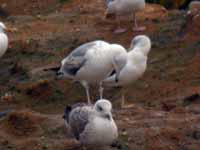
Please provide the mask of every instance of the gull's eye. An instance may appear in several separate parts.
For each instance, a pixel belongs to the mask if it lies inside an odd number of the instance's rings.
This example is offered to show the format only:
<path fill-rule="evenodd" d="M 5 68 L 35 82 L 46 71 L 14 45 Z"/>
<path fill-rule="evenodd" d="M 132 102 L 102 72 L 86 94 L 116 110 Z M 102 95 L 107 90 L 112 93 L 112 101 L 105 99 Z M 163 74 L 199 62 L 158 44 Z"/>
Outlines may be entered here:
<path fill-rule="evenodd" d="M 103 108 L 101 106 L 97 106 L 98 111 L 101 111 L 99 112 L 103 111 Z"/>

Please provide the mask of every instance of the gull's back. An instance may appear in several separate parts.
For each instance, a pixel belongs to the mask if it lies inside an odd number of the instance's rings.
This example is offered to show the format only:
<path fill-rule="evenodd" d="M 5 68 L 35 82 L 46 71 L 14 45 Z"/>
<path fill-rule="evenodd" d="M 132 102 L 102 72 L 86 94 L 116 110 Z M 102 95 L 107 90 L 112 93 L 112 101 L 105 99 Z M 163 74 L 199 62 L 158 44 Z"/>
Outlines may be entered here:
<path fill-rule="evenodd" d="M 107 6 L 108 8 L 108 12 L 111 13 L 115 13 L 119 15 L 128 14 L 132 12 L 140 10 L 144 8 L 145 6 L 145 0 L 114 0 L 116 1 L 109 2 Z"/>
<path fill-rule="evenodd" d="M 85 106 L 79 106 L 72 110 L 69 116 L 69 125 L 72 132 L 78 141 L 80 138 L 80 136 L 84 131 L 86 127 L 89 122 L 90 117 L 92 113 L 92 109 L 91 106 L 83 105 Z"/>

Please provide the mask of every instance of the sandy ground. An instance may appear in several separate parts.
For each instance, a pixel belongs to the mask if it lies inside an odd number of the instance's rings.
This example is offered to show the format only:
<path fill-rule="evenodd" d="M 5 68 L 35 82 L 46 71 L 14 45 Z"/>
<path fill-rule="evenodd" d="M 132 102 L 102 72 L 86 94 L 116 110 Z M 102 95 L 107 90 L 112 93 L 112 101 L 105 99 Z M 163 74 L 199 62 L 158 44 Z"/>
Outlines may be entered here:
<path fill-rule="evenodd" d="M 65 129 L 62 116 L 65 105 L 85 101 L 85 90 L 78 84 L 74 84 L 66 80 L 56 80 L 54 73 L 42 71 L 43 69 L 55 65 L 59 65 L 61 59 L 79 45 L 86 42 L 98 39 L 105 40 L 114 43 L 119 43 L 128 49 L 131 39 L 138 34 L 147 34 L 152 40 L 152 48 L 148 62 L 148 68 L 143 77 L 128 88 L 126 95 L 127 102 L 136 104 L 130 109 L 120 109 L 120 89 L 106 89 L 105 93 L 105 97 L 112 101 L 114 106 L 114 117 L 119 128 L 120 135 L 118 141 L 118 147 L 110 147 L 102 149 L 143 150 L 198 150 L 200 146 L 200 75 L 200 33 L 199 26 L 195 23 L 191 22 L 187 22 L 184 12 L 180 12 L 176 10 L 167 11 L 157 5 L 147 5 L 146 9 L 138 14 L 139 23 L 146 26 L 147 30 L 141 33 L 136 33 L 131 30 L 133 23 L 130 17 L 123 17 L 123 26 L 128 27 L 128 32 L 120 35 L 114 35 L 112 32 L 116 25 L 116 21 L 111 19 L 106 21 L 103 17 L 105 6 L 101 0 L 87 0 L 87 5 L 83 3 L 81 10 L 77 1 L 69 0 L 64 3 L 61 3 L 54 0 L 39 1 L 35 0 L 30 1 L 22 0 L 19 3 L 12 0 L 0 0 L 0 4 L 9 16 L 2 19 L 5 23 L 11 29 L 9 33 L 10 44 L 7 52 L 0 61 L 0 111 L 10 110 L 5 117 L 0 118 L 0 150 L 60 150 L 79 149 L 77 142 L 70 138 L 67 129 Z M 93 89 L 92 94 L 93 100 L 98 99 L 98 91 Z"/>

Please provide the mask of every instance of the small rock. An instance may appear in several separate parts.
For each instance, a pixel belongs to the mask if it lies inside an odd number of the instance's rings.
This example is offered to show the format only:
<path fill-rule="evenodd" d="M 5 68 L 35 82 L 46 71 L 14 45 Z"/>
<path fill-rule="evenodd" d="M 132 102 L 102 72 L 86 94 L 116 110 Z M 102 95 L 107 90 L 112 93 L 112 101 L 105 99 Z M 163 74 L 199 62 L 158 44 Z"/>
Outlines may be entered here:
<path fill-rule="evenodd" d="M 82 30 L 80 28 L 76 28 L 75 30 L 76 32 L 80 32 Z"/>
<path fill-rule="evenodd" d="M 11 111 L 12 110 L 8 109 L 4 111 L 1 111 L 0 114 L 0 118 L 2 118 L 8 115 Z"/>
<path fill-rule="evenodd" d="M 114 141 L 111 146 L 111 147 L 119 149 L 122 149 L 122 146 L 120 142 L 118 141 Z"/>
<path fill-rule="evenodd" d="M 200 1 L 192 1 L 189 5 L 189 10 L 193 12 L 194 11 L 200 11 Z"/>
<path fill-rule="evenodd" d="M 37 15 L 37 17 L 36 15 L 37 19 L 41 19 L 41 15 Z"/>
<path fill-rule="evenodd" d="M 165 111 L 170 111 L 176 107 L 176 105 L 175 104 L 171 104 L 166 102 L 163 102 L 162 105 L 162 109 Z"/>
<path fill-rule="evenodd" d="M 122 131 L 121 135 L 124 136 L 128 135 L 126 134 L 128 133 L 124 130 L 125 131 Z"/>
<path fill-rule="evenodd" d="M 192 135 L 192 137 L 196 140 L 200 140 L 200 131 L 194 131 Z"/>
<path fill-rule="evenodd" d="M 14 27 L 15 28 L 8 28 L 7 31 L 13 33 L 19 32 L 18 31 L 18 29 Z"/>
<path fill-rule="evenodd" d="M 195 1 L 191 2 L 189 6 L 189 10 L 187 14 L 188 17 L 191 18 L 194 23 L 200 26 L 200 22 L 199 24 L 200 20 L 199 22 L 200 16 L 200 2 L 198 1 Z"/>
<path fill-rule="evenodd" d="M 0 100 L 1 98 L 1 101 L 9 103 L 13 103 L 15 100 L 14 94 L 13 96 L 11 93 L 5 93 L 5 95 L 1 96 Z"/>
<path fill-rule="evenodd" d="M 183 105 L 186 106 L 191 104 L 196 101 L 200 98 L 200 95 L 198 93 L 194 93 L 196 94 L 193 94 L 184 98 L 183 101 Z"/>
<path fill-rule="evenodd" d="M 7 7 L 7 3 L 3 3 L 1 6 L 2 8 L 6 8 Z"/>
<path fill-rule="evenodd" d="M 200 13 L 198 14 L 195 16 L 194 15 L 193 21 L 196 27 L 197 26 L 199 29 L 200 27 Z"/>
<path fill-rule="evenodd" d="M 11 75 L 12 74 L 16 74 L 22 72 L 24 72 L 24 69 L 22 65 L 18 63 L 16 63 L 16 65 L 15 63 L 11 69 L 10 70 Z"/>

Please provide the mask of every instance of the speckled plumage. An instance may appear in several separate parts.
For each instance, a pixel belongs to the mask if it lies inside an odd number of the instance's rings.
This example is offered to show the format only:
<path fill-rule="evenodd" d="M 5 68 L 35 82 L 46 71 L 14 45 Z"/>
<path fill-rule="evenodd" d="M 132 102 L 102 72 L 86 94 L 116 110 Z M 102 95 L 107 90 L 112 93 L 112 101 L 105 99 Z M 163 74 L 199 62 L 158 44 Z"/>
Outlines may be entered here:
<path fill-rule="evenodd" d="M 65 111 L 65 115 L 63 116 L 69 116 L 67 117 L 69 118 L 65 117 L 65 121 L 68 126 L 75 137 L 78 140 L 84 145 L 109 145 L 117 138 L 118 134 L 117 127 L 112 117 L 111 111 L 112 107 L 111 103 L 107 100 L 101 99 L 103 100 L 99 100 L 94 104 L 96 105 L 80 105 L 72 106 L 70 110 L 68 106 Z"/>

